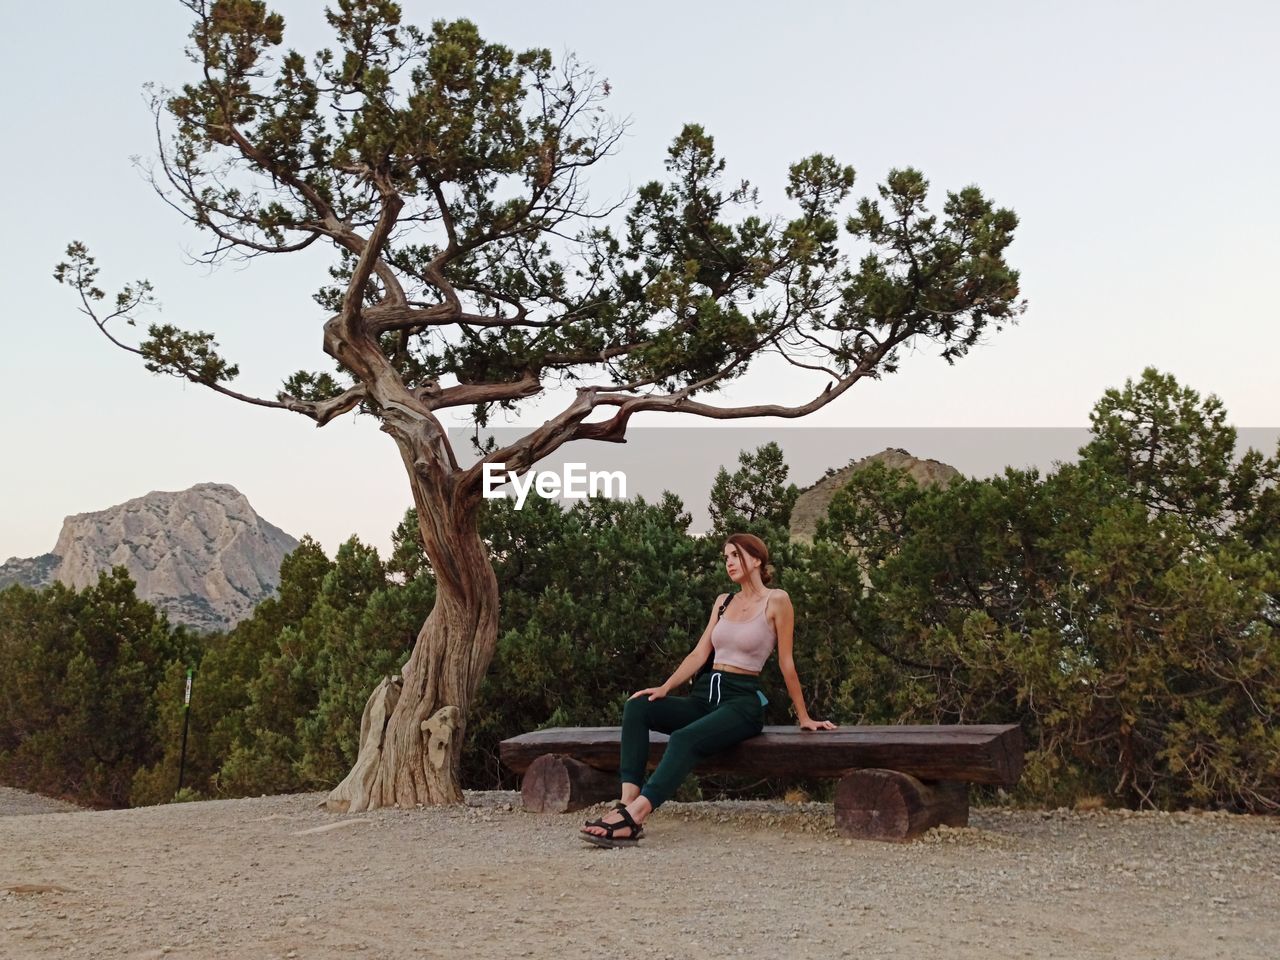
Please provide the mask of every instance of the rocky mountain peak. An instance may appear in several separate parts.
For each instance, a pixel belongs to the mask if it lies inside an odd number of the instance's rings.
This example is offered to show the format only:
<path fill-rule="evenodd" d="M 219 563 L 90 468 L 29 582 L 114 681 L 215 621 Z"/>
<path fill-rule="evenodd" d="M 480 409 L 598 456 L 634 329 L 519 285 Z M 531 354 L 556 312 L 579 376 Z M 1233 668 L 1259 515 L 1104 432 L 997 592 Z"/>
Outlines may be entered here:
<path fill-rule="evenodd" d="M 54 579 L 78 590 L 95 583 L 101 571 L 123 564 L 137 584 L 137 595 L 164 610 L 172 620 L 202 629 L 223 629 L 246 617 L 260 600 L 273 594 L 279 582 L 280 561 L 299 544 L 296 539 L 258 516 L 245 496 L 230 484 L 202 483 L 178 492 L 156 491 L 107 509 L 67 517 L 51 554 L 30 560 L 14 559 L 0 567 L 0 586 L 17 581 L 38 587 Z"/>
<path fill-rule="evenodd" d="M 962 475 L 954 467 L 936 460 L 917 458 L 902 448 L 887 448 L 883 451 L 851 462 L 847 466 L 834 471 L 800 493 L 791 515 L 790 534 L 793 539 L 811 543 L 816 532 L 818 520 L 825 517 L 836 492 L 847 483 L 855 471 L 862 469 L 874 462 L 879 462 L 892 469 L 904 469 L 921 486 L 946 486 Z"/>

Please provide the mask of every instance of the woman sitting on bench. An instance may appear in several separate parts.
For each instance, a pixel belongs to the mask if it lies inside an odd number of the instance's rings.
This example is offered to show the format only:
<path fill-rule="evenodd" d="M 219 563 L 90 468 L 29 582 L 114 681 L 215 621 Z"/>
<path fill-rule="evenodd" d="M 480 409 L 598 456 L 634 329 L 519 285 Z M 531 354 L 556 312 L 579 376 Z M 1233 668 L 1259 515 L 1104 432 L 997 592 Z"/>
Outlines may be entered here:
<path fill-rule="evenodd" d="M 620 764 L 621 802 L 603 817 L 587 823 L 580 831 L 584 840 L 605 847 L 633 845 L 643 837 L 643 823 L 654 809 L 670 798 L 698 760 L 724 750 L 763 731 L 766 699 L 760 687 L 759 672 L 776 645 L 780 668 L 802 730 L 836 730 L 835 723 L 809 718 L 793 658 L 794 611 L 786 591 L 769 589 L 768 548 L 761 539 L 749 534 L 732 534 L 723 545 L 727 576 L 739 586 L 739 592 L 719 595 L 699 643 L 661 687 L 639 690 L 627 701 L 623 715 Z M 660 763 L 642 788 L 652 729 L 671 735 Z M 694 676 L 692 696 L 672 697 L 667 694 Z M 732 615 L 725 610 L 737 596 Z"/>

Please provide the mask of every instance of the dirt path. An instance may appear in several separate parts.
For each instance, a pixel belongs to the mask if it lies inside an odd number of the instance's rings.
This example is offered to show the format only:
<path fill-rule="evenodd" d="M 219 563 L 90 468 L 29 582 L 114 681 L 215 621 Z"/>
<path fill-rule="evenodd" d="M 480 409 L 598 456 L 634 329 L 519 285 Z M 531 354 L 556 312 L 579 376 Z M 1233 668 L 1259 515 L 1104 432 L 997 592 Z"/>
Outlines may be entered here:
<path fill-rule="evenodd" d="M 0 958 L 30 958 L 508 958 L 818 958 L 908 956 L 915 958 L 1267 958 L 1280 956 L 1280 820 L 1216 815 L 974 811 L 969 829 L 936 831 L 912 844 L 848 843 L 833 835 L 829 805 L 767 803 L 668 804 L 652 817 L 639 849 L 603 851 L 575 839 L 576 827 L 599 809 L 560 816 L 526 814 L 516 793 L 467 793 L 468 807 L 335 816 L 317 809 L 320 794 L 172 805 L 126 811 L 13 814 L 36 804 L 0 792 Z"/>

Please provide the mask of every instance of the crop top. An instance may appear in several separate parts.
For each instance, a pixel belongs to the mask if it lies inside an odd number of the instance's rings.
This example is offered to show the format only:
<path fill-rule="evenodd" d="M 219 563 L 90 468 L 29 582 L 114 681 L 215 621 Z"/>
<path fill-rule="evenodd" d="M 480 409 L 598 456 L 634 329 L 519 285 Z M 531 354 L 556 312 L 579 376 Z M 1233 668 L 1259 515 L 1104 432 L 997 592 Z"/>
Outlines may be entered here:
<path fill-rule="evenodd" d="M 766 616 L 768 595 L 757 616 L 745 622 L 728 621 L 722 614 L 712 631 L 712 642 L 714 650 L 714 662 L 756 672 L 760 671 L 773 650 L 777 640 L 776 633 Z"/>

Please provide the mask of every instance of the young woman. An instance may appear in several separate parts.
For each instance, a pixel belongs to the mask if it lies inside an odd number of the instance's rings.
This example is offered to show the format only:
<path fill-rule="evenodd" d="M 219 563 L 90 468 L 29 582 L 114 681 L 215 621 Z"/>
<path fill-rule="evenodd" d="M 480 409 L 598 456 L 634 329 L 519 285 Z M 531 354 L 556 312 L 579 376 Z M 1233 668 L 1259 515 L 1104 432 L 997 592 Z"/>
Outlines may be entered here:
<path fill-rule="evenodd" d="M 802 730 L 833 730 L 836 723 L 809 718 L 793 658 L 794 611 L 786 591 L 769 588 L 768 549 L 762 540 L 750 534 L 733 534 L 726 540 L 723 550 L 727 576 L 740 587 L 736 593 L 719 595 L 699 643 L 661 687 L 640 689 L 626 702 L 623 716 L 620 772 L 622 801 L 603 817 L 586 823 L 580 832 L 584 840 L 602 846 L 634 845 L 643 835 L 642 825 L 651 812 L 672 796 L 697 761 L 762 732 L 766 700 L 757 677 L 776 645 L 779 665 Z M 651 729 L 671 734 L 663 758 L 647 781 L 643 781 Z M 697 677 L 690 697 L 670 697 L 669 692 L 691 678 L 704 665 L 714 648 L 713 669 Z"/>

